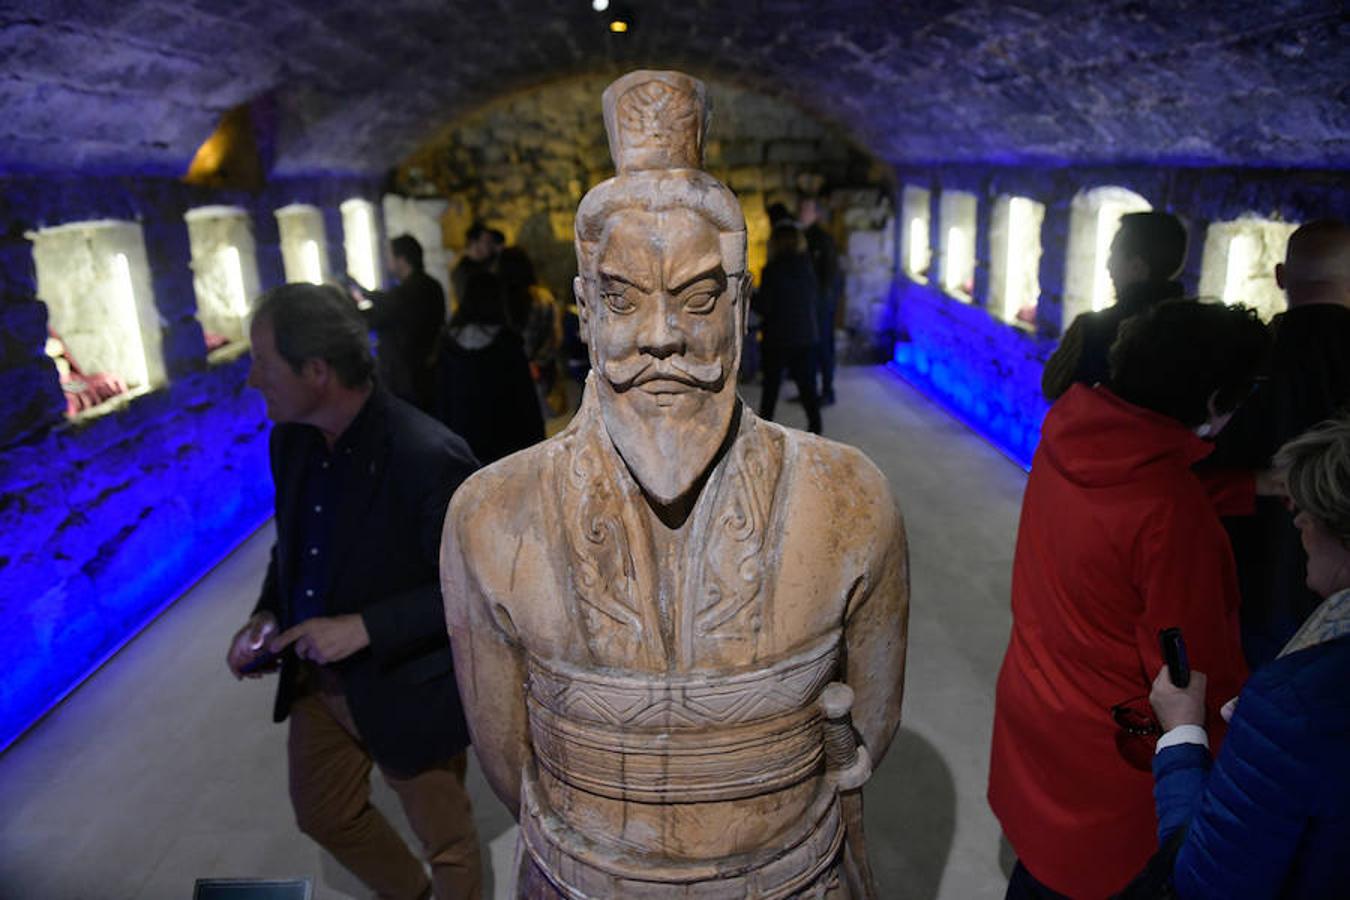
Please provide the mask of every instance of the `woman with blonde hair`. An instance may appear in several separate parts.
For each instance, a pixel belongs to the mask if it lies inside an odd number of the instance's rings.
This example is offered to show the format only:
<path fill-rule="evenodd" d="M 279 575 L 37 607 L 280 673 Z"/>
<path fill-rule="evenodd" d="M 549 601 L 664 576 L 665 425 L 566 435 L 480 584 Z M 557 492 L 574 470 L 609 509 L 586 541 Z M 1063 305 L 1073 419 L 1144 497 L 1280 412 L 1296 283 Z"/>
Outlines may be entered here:
<path fill-rule="evenodd" d="M 1184 828 L 1173 868 L 1173 889 L 1180 898 L 1344 897 L 1350 886 L 1350 416 L 1330 421 L 1284 445 L 1275 457 L 1275 469 L 1284 475 L 1307 557 L 1307 585 L 1325 599 L 1274 660 L 1256 672 L 1224 714 L 1231 717 L 1224 747 L 1212 765 L 1207 741 L 1204 673 L 1194 672 L 1187 688 L 1176 687 L 1162 668 L 1149 698 L 1165 731 L 1153 762 L 1160 841 L 1166 846 Z"/>

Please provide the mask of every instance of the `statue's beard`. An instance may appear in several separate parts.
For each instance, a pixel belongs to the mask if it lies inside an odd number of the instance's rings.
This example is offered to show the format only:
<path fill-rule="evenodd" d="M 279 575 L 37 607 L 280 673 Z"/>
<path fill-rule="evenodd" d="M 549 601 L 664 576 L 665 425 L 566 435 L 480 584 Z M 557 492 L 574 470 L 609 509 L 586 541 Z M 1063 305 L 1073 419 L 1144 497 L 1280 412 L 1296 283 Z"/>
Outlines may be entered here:
<path fill-rule="evenodd" d="M 724 442 L 736 405 L 735 379 L 728 376 L 731 369 L 722 359 L 706 363 L 675 357 L 661 359 L 640 355 L 625 359 L 602 361 L 597 386 L 599 403 L 608 434 L 631 473 L 648 496 L 662 505 L 669 505 L 687 493 L 707 472 Z"/>

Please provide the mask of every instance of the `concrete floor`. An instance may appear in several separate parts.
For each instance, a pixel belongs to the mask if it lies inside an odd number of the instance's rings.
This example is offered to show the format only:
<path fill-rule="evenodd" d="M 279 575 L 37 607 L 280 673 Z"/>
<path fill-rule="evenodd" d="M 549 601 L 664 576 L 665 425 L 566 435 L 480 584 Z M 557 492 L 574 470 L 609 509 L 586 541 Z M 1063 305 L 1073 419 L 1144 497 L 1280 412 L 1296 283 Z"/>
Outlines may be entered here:
<path fill-rule="evenodd" d="M 285 728 L 270 724 L 271 682 L 236 683 L 223 667 L 225 645 L 253 604 L 272 537 L 270 526 L 258 532 L 0 759 L 0 898 L 188 898 L 198 877 L 314 877 L 317 899 L 369 897 L 359 883 L 293 827 L 285 783 Z M 840 404 L 825 410 L 826 435 L 861 447 L 887 474 L 907 519 L 912 563 L 910 646 L 902 731 L 865 792 L 870 853 L 884 898 L 1001 898 L 1010 859 L 984 798 L 994 686 L 1010 623 L 1007 599 L 1017 514 L 1025 479 L 1023 472 L 884 369 L 843 369 L 838 387 Z M 516 830 L 474 767 L 469 772 L 480 833 L 491 850 L 492 895 L 505 895 Z M 374 800 L 410 838 L 395 797 L 377 777 Z M 788 425 L 803 425 L 801 409 L 784 403 L 777 417 Z"/>

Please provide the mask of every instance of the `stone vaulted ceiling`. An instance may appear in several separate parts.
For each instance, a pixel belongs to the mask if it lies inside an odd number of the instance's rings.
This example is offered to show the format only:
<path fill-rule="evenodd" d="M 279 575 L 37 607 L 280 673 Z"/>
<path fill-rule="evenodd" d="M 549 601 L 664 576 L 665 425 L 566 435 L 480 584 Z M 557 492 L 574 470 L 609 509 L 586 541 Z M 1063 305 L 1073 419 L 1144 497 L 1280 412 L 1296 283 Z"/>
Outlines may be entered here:
<path fill-rule="evenodd" d="M 985 0 L 958 3 L 773 0 L 691 0 L 630 3 L 632 29 L 612 36 L 588 0 L 230 0 L 49 0 L 0 6 L 0 167 L 181 172 L 227 108 L 260 98 L 280 175 L 319 171 L 382 172 L 454 119 L 506 94 L 580 74 L 614 74 L 636 67 L 674 67 L 779 97 L 845 129 L 877 155 L 890 161 L 1143 162 L 1344 168 L 1350 158 L 1350 23 L 1339 0 L 1115 0 L 1099 3 Z"/>

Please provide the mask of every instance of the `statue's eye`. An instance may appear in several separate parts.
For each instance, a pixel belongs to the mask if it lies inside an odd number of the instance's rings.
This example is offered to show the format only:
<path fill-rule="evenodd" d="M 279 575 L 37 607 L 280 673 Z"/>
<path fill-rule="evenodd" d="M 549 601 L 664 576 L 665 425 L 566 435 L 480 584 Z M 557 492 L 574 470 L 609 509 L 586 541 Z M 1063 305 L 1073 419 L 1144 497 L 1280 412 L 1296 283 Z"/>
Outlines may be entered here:
<path fill-rule="evenodd" d="M 685 301 L 686 310 L 695 314 L 705 314 L 712 311 L 721 292 L 714 288 L 699 290 L 688 295 Z"/>
<path fill-rule="evenodd" d="M 627 296 L 625 291 L 607 291 L 602 293 L 602 297 L 609 309 L 618 314 L 625 314 L 633 312 L 636 308 L 636 304 L 631 301 Z"/>

